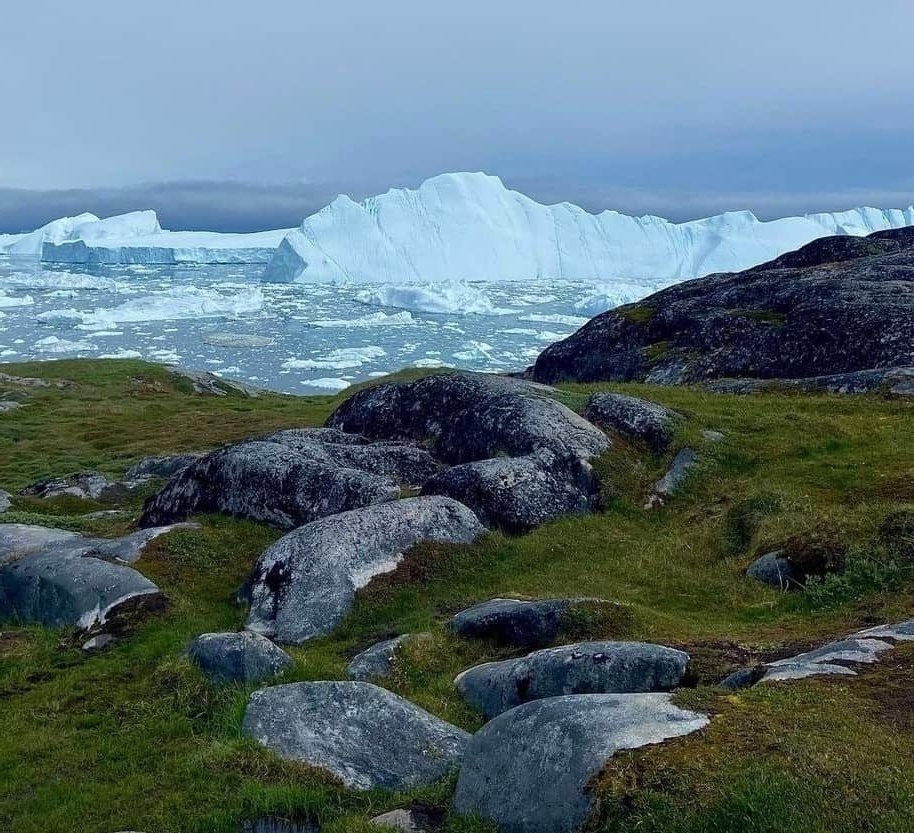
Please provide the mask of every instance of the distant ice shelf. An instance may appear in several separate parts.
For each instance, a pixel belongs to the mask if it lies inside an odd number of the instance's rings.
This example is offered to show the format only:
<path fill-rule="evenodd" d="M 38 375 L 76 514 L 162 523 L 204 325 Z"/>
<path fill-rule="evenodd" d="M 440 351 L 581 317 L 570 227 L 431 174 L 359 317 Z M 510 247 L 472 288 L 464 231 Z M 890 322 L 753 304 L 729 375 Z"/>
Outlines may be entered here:
<path fill-rule="evenodd" d="M 144 264 L 161 265 L 180 263 L 226 264 L 269 263 L 277 247 L 289 230 L 280 230 L 246 234 L 234 234 L 200 231 L 174 231 L 162 230 L 155 211 L 139 211 L 103 219 L 90 214 L 56 220 L 37 230 L 6 243 L 0 238 L 0 245 L 11 258 L 40 258 L 41 262 L 86 265 Z"/>
<path fill-rule="evenodd" d="M 838 213 L 813 214 L 762 222 L 748 211 L 732 212 L 705 219 L 676 224 L 655 216 L 631 217 L 612 210 L 595 215 L 569 203 L 547 206 L 506 188 L 499 178 L 479 173 L 455 173 L 433 177 L 414 190 L 396 189 L 358 203 L 343 195 L 284 237 L 263 277 L 270 282 L 371 282 L 433 285 L 464 281 L 572 280 L 627 284 L 625 294 L 638 295 L 638 281 L 648 290 L 679 280 L 711 273 L 745 269 L 797 248 L 817 238 L 835 234 L 864 235 L 878 230 L 914 225 L 914 208 L 895 210 L 860 208 Z"/>

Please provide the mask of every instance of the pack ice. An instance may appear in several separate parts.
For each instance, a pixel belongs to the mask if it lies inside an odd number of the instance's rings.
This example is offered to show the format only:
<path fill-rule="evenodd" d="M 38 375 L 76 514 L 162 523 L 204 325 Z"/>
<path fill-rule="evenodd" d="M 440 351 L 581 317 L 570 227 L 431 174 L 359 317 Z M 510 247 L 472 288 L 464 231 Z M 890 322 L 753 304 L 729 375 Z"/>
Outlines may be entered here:
<path fill-rule="evenodd" d="M 864 235 L 878 230 L 914 225 L 914 208 L 895 210 L 860 208 L 838 213 L 813 214 L 762 222 L 746 210 L 678 224 L 654 216 L 632 217 L 610 210 L 595 215 L 569 203 L 547 206 L 506 188 L 498 177 L 477 173 L 453 173 L 430 178 L 415 190 L 395 189 L 358 203 L 342 195 L 285 237 L 265 271 L 264 280 L 276 282 L 381 282 L 397 284 L 536 279 L 599 281 L 626 279 L 670 282 L 715 272 L 743 270 L 795 249 L 819 237 L 836 234 Z"/>

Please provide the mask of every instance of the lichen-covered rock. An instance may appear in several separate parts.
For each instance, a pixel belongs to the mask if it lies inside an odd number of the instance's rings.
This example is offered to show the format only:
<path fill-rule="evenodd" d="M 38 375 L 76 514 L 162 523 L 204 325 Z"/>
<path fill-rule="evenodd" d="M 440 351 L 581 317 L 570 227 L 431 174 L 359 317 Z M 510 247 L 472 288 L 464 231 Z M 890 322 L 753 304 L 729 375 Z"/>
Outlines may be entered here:
<path fill-rule="evenodd" d="M 288 654 L 265 637 L 250 632 L 201 634 L 192 641 L 187 652 L 188 656 L 201 670 L 208 679 L 215 683 L 254 683 L 269 679 L 283 672 L 294 663 Z"/>
<path fill-rule="evenodd" d="M 85 630 L 104 623 L 113 615 L 123 609 L 155 609 L 164 605 L 165 599 L 158 587 L 135 570 L 119 562 L 115 553 L 119 551 L 131 553 L 146 542 L 123 539 L 91 539 L 63 530 L 4 523 L 0 528 L 0 620 L 42 624 L 50 627 L 75 626 Z"/>
<path fill-rule="evenodd" d="M 522 533 L 564 515 L 585 513 L 593 510 L 599 501 L 600 485 L 589 463 L 581 458 L 559 459 L 550 451 L 542 450 L 531 455 L 513 458 L 503 457 L 460 464 L 444 471 L 426 482 L 422 493 L 447 495 L 470 507 L 486 525 L 515 533 Z"/>
<path fill-rule="evenodd" d="M 704 383 L 703 387 L 714 392 L 744 395 L 765 391 L 794 390 L 813 393 L 830 393 L 852 395 L 868 393 L 876 391 L 895 396 L 914 396 L 914 367 L 888 367 L 793 379 L 723 378 Z"/>
<path fill-rule="evenodd" d="M 665 451 L 670 444 L 682 419 L 681 415 L 670 409 L 658 404 L 634 397 L 615 393 L 594 393 L 585 405 L 584 416 L 590 421 L 604 428 L 615 431 L 630 439 L 645 443 L 655 451 Z"/>
<path fill-rule="evenodd" d="M 347 673 L 351 679 L 367 681 L 376 678 L 385 678 L 390 676 L 392 672 L 397 650 L 410 635 L 406 634 L 397 637 L 379 642 L 358 653 L 347 666 Z"/>
<path fill-rule="evenodd" d="M 592 814 L 594 799 L 590 784 L 613 754 L 622 749 L 633 749 L 697 731 L 708 723 L 706 716 L 675 707 L 667 694 L 590 694 L 555 697 L 523 705 L 495 718 L 474 735 L 467 747 L 454 798 L 454 807 L 459 814 L 480 816 L 497 824 L 500 833 L 577 833 Z"/>
<path fill-rule="evenodd" d="M 250 441 L 217 450 L 197 460 L 147 502 L 140 526 L 154 526 L 182 520 L 197 512 L 220 512 L 266 522 L 284 529 L 291 529 L 318 518 L 374 503 L 395 499 L 400 492 L 391 478 L 339 465 L 320 456 L 306 454 L 276 442 Z"/>
<path fill-rule="evenodd" d="M 799 586 L 789 559 L 785 557 L 781 551 L 774 551 L 761 556 L 752 563 L 746 571 L 746 575 L 770 586 L 785 591 L 794 587 Z"/>
<path fill-rule="evenodd" d="M 455 686 L 469 704 L 479 709 L 488 720 L 525 702 L 562 695 L 592 693 L 624 693 L 668 691 L 687 682 L 689 655 L 684 652 L 658 645 L 626 642 L 587 642 L 541 650 L 520 658 L 483 664 L 464 671 L 455 680 Z"/>
<path fill-rule="evenodd" d="M 619 605 L 602 600 L 585 598 L 526 600 L 496 598 L 475 605 L 456 614 L 451 621 L 450 627 L 460 637 L 476 639 L 490 639 L 502 645 L 529 650 L 545 647 L 553 643 L 555 639 L 572 628 L 578 617 L 592 614 L 608 607 L 619 608 Z"/>
<path fill-rule="evenodd" d="M 589 458 L 600 454 L 608 448 L 608 440 L 600 430 L 564 406 L 547 396 L 542 389 L 519 380 L 474 373 L 433 374 L 415 381 L 387 383 L 364 389 L 345 401 L 330 417 L 327 426 L 375 439 L 411 440 L 425 444 L 436 458 L 452 465 L 503 456 L 522 457 L 542 449 L 549 449 L 559 458 Z"/>
<path fill-rule="evenodd" d="M 39 481 L 27 487 L 20 492 L 21 495 L 46 499 L 64 495 L 69 495 L 85 499 L 99 499 L 114 484 L 103 475 L 97 472 L 88 471 L 78 473 L 61 478 L 53 478 Z"/>
<path fill-rule="evenodd" d="M 369 443 L 366 438 L 326 428 L 291 429 L 275 433 L 265 438 L 266 441 L 278 443 L 315 458 L 321 458 L 338 465 L 391 477 L 399 483 L 410 486 L 420 486 L 440 470 L 441 466 L 428 452 L 414 444 L 393 442 Z"/>
<path fill-rule="evenodd" d="M 154 477 L 164 479 L 170 479 L 178 475 L 199 458 L 200 454 L 189 453 L 185 454 L 145 457 L 127 471 L 124 478 L 129 481 L 140 481 Z"/>
<path fill-rule="evenodd" d="M 273 544 L 261 555 L 241 595 L 250 603 L 248 628 L 282 642 L 299 643 L 332 630 L 351 607 L 356 590 L 365 585 L 375 576 L 395 569 L 406 550 L 423 541 L 447 543 L 469 543 L 486 531 L 469 508 L 449 498 L 436 496 L 413 498 L 378 504 L 324 518 L 300 527 Z"/>
<path fill-rule="evenodd" d="M 361 790 L 374 789 L 407 790 L 433 783 L 458 766 L 470 735 L 390 692 L 365 682 L 314 682 L 276 686 L 255 692 L 250 699 L 243 723 L 243 732 L 284 758 L 329 771 L 350 788 Z"/>
<path fill-rule="evenodd" d="M 669 287 L 633 305 L 622 306 L 596 317 L 570 337 L 547 348 L 536 360 L 533 376 L 539 382 L 641 381 L 680 384 L 727 377 L 773 379 L 790 379 L 849 373 L 877 368 L 914 367 L 914 236 L 908 228 L 877 233 L 847 246 L 847 238 L 826 238 L 813 242 L 799 252 L 741 273 L 714 275 Z"/>

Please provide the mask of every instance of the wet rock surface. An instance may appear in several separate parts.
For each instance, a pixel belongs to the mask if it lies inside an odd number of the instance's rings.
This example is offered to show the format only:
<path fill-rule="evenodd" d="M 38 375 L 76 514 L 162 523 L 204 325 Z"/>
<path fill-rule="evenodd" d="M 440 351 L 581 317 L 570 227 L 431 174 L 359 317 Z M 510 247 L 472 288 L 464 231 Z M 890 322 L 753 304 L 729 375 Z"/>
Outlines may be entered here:
<path fill-rule="evenodd" d="M 405 551 L 423 541 L 460 544 L 469 543 L 484 533 L 485 529 L 467 507 L 445 496 L 410 498 L 376 505 L 331 516 L 302 526 L 275 543 L 261 555 L 241 595 L 250 603 L 248 628 L 282 642 L 298 643 L 332 630 L 350 608 L 356 591 L 377 575 L 395 569 Z"/>
<path fill-rule="evenodd" d="M 706 716 L 673 707 L 667 694 L 589 694 L 555 697 L 523 705 L 499 716 L 482 728 L 468 744 L 454 799 L 454 807 L 459 814 L 476 815 L 496 823 L 501 833 L 572 833 L 581 829 L 593 811 L 593 794 L 589 785 L 613 754 L 622 749 L 632 749 L 694 732 L 708 723 Z"/>
<path fill-rule="evenodd" d="M 285 685 L 260 690 L 252 695 L 244 718 L 243 732 L 283 757 L 329 771 L 350 788 L 361 790 L 377 788 L 406 790 L 432 783 L 457 767 L 470 735 L 390 692 L 365 682 L 316 682 Z"/>
<path fill-rule="evenodd" d="M 624 642 L 588 642 L 541 650 L 521 658 L 483 664 L 465 671 L 455 679 L 455 686 L 469 704 L 480 710 L 487 719 L 527 702 L 561 695 L 595 693 L 624 693 L 668 691 L 687 682 L 689 656 L 684 652 L 658 645 Z"/>
<path fill-rule="evenodd" d="M 791 379 L 858 372 L 878 368 L 911 368 L 914 364 L 914 237 L 906 228 L 858 239 L 841 237 L 818 240 L 796 252 L 742 273 L 714 275 L 670 287 L 639 302 L 598 315 L 570 337 L 547 348 L 536 361 L 532 377 L 541 382 L 639 381 L 666 384 L 682 384 L 727 377 L 774 379 Z"/>

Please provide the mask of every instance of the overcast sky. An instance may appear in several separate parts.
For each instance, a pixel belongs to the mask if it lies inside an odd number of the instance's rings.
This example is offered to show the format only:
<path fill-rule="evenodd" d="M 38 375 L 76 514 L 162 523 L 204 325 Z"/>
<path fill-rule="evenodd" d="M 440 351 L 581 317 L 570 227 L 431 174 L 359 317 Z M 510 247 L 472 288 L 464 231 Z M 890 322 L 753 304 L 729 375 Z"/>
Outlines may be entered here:
<path fill-rule="evenodd" d="M 914 124 L 911 48 L 914 14 L 912 0 L 882 0 L 870 5 L 844 0 L 689 0 L 561 0 L 463 0 L 459 3 L 402 0 L 320 3 L 297 0 L 6 0 L 0 16 L 0 231 L 72 201 L 74 194 L 30 194 L 25 191 L 78 189 L 83 210 L 154 206 L 175 226 L 209 217 L 209 226 L 258 227 L 288 218 L 291 225 L 336 187 L 361 195 L 449 170 L 486 170 L 542 199 L 574 199 L 593 209 L 609 207 L 681 218 L 746 206 L 766 215 L 868 202 L 894 206 L 914 202 L 914 175 L 910 161 Z M 153 182 L 157 187 L 113 190 Z"/>

